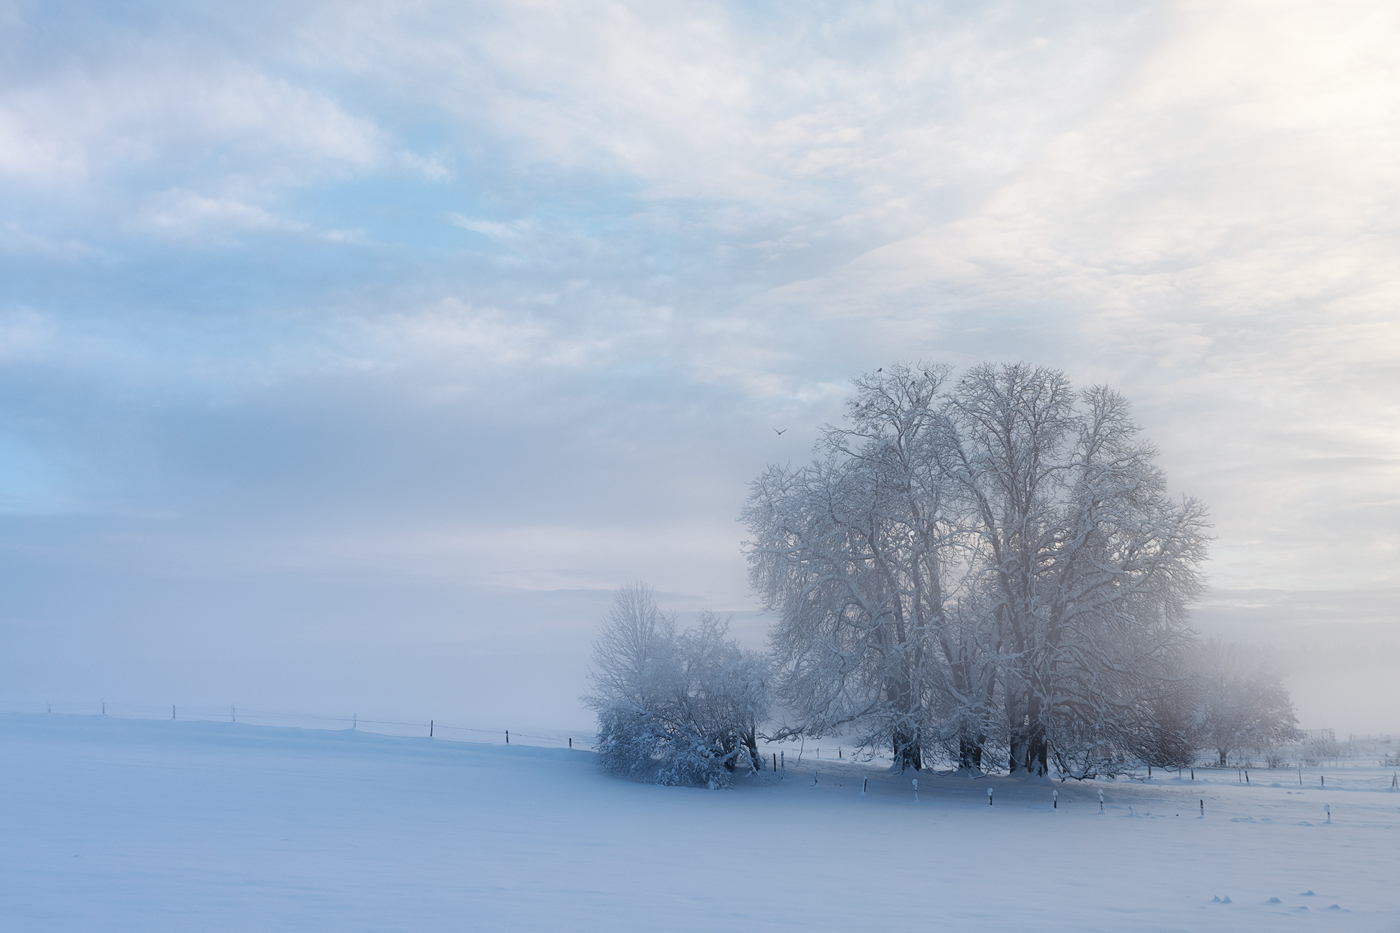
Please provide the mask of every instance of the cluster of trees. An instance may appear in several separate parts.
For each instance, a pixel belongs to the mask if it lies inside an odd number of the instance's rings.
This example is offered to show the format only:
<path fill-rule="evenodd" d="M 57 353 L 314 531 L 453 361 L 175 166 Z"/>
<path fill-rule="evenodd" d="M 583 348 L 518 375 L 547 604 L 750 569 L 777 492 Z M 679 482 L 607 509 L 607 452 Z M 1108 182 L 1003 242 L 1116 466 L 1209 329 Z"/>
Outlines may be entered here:
<path fill-rule="evenodd" d="M 706 611 L 695 628 L 680 631 L 675 616 L 659 610 L 650 587 L 637 582 L 619 590 L 594 646 L 592 692 L 584 701 L 599 713 L 598 751 L 603 768 L 613 773 L 652 783 L 718 787 L 727 785 L 741 760 L 751 768 L 761 767 L 757 749 L 757 725 L 766 717 L 768 705 L 767 662 L 759 653 L 744 650 L 727 636 L 728 620 Z"/>
<path fill-rule="evenodd" d="M 1230 750 L 1286 739 L 1294 732 L 1293 711 L 1277 675 L 1237 646 L 1198 642 L 1188 624 L 1187 609 L 1202 591 L 1200 572 L 1209 537 L 1205 509 L 1195 499 L 1174 499 L 1122 396 L 1102 386 L 1077 391 L 1059 371 L 1020 365 L 980 365 L 955 378 L 947 365 L 897 365 L 858 379 L 845 425 L 825 427 L 815 461 L 803 467 L 772 466 L 755 481 L 743 517 L 752 536 L 745 544 L 754 591 L 776 618 L 767 659 L 741 652 L 712 616 L 694 633 L 676 634 L 674 620 L 634 602 L 650 595 L 638 586 L 623 592 L 595 652 L 595 695 L 607 768 L 689 783 L 714 783 L 711 773 L 681 775 L 677 762 L 695 757 L 731 771 L 744 746 L 757 767 L 754 730 L 771 692 L 787 718 L 769 737 L 852 735 L 865 747 L 889 747 L 899 768 L 921 768 L 930 753 L 974 770 L 1004 762 L 1012 773 L 1046 774 L 1052 760 L 1063 775 L 1088 776 L 1129 758 L 1167 767 L 1189 763 L 1199 747 L 1214 747 L 1223 762 Z M 717 699 L 721 682 L 743 685 L 732 702 Z"/>
<path fill-rule="evenodd" d="M 798 468 L 772 467 L 755 482 L 744 517 L 754 538 L 748 543 L 752 585 L 779 622 L 772 636 L 780 698 L 799 718 L 791 730 L 812 733 L 855 727 L 869 744 L 889 742 L 898 764 L 919 769 L 931 744 L 951 750 L 963 767 L 976 768 L 1004 742 L 1011 771 L 1045 775 L 1052 755 L 1064 772 L 1082 773 L 1100 748 L 1129 746 L 1171 689 L 1170 661 L 1190 640 L 1185 608 L 1202 590 L 1198 571 L 1208 538 L 1204 508 L 1193 499 L 1173 500 L 1121 396 L 1101 386 L 1077 393 L 1061 372 L 1022 365 L 978 366 L 954 381 L 947 366 L 899 366 L 857 380 L 847 426 L 825 428 L 819 460 Z"/>

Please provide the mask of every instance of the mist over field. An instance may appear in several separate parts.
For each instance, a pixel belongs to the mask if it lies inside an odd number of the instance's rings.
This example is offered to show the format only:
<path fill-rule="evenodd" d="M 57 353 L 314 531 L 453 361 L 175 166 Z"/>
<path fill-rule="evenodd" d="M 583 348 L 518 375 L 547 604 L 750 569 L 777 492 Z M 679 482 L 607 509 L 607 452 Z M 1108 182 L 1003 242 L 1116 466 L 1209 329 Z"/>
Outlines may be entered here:
<path fill-rule="evenodd" d="M 0 707 L 32 709 L 43 702 L 230 705 L 585 730 L 588 648 L 618 586 L 644 579 L 687 623 L 714 609 L 746 647 L 763 648 L 770 623 L 749 587 L 739 512 L 765 468 L 810 461 L 822 425 L 840 421 L 855 378 L 901 361 L 1030 363 L 1059 369 L 1079 388 L 1106 383 L 1126 396 L 1172 492 L 1206 504 L 1214 536 L 1192 622 L 1200 633 L 1274 648 L 1304 728 L 1362 734 L 1400 730 L 1393 685 L 1400 668 L 1400 230 L 1400 75 L 1393 62 L 1400 10 L 1378 3 L 621 4 L 245 3 L 232 6 L 7 2 L 0 14 Z"/>

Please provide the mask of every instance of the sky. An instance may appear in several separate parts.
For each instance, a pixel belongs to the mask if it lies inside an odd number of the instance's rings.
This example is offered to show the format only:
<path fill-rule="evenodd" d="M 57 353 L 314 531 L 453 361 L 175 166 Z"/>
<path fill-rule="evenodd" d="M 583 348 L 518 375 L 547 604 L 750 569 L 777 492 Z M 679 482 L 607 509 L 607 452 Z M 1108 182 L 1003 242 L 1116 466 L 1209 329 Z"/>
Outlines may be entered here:
<path fill-rule="evenodd" d="M 1400 6 L 1373 2 L 1219 2 L 625 3 L 0 2 L 0 698 L 230 703 L 314 711 L 372 711 L 505 726 L 584 724 L 588 644 L 616 586 L 643 579 L 684 618 L 704 607 L 732 615 L 740 639 L 761 647 L 766 622 L 748 588 L 739 517 L 749 483 L 769 464 L 807 461 L 821 424 L 839 421 L 852 378 L 898 360 L 1032 362 L 1126 394 L 1174 489 L 1209 505 L 1216 538 L 1195 623 L 1200 632 L 1272 647 L 1288 670 L 1302 726 L 1360 733 L 1400 728 L 1394 690 L 1400 652 Z"/>

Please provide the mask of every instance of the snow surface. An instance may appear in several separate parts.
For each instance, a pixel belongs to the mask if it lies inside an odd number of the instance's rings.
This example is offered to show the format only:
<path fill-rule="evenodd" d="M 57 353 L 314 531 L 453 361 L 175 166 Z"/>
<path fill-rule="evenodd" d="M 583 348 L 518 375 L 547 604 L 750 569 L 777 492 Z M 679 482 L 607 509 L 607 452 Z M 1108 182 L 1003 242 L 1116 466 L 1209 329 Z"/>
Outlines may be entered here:
<path fill-rule="evenodd" d="M 590 752 L 219 723 L 138 721 L 86 716 L 2 714 L 1 723 L 0 929 L 8 931 L 158 931 L 795 930 L 1195 931 L 1301 929 L 1400 931 L 1400 794 L 1389 791 L 1390 769 L 1327 770 L 1327 790 L 1318 789 L 1318 772 L 1253 772 L 1250 786 L 1236 785 L 1234 771 L 1154 781 L 1082 784 L 921 774 L 916 804 L 909 778 L 848 761 L 805 760 L 775 783 L 770 772 L 723 792 L 637 785 L 598 775 Z"/>

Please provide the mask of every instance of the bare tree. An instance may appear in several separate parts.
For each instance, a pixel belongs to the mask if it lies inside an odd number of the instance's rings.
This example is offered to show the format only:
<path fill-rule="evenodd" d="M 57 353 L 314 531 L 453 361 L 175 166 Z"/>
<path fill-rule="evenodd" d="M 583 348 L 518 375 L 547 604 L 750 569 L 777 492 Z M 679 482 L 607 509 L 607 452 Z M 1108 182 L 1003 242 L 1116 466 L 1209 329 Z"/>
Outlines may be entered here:
<path fill-rule="evenodd" d="M 696 628 L 678 632 L 675 617 L 659 611 L 651 589 L 639 583 L 620 588 L 595 642 L 591 679 L 594 690 L 584 701 L 599 712 L 599 760 L 606 771 L 654 783 L 724 786 L 741 758 L 754 770 L 762 767 L 756 744 L 757 726 L 767 709 L 766 661 L 755 652 L 743 650 L 727 636 L 728 620 L 706 611 Z"/>
<path fill-rule="evenodd" d="M 744 517 L 754 537 L 747 545 L 753 587 L 778 618 L 772 634 L 780 697 L 798 716 L 787 732 L 815 734 L 859 724 L 868 742 L 889 742 L 898 766 L 919 767 L 930 739 L 954 750 L 964 767 L 977 767 L 994 733 L 1005 734 L 1012 770 L 1045 775 L 1052 746 L 1075 755 L 1114 739 L 1143 715 L 1145 699 L 1161 693 L 1167 656 L 1190 636 L 1184 610 L 1201 589 L 1197 571 L 1207 540 L 1204 509 L 1192 500 L 1172 501 L 1122 397 L 1100 386 L 1077 393 L 1060 372 L 1021 365 L 975 367 L 950 387 L 948 367 L 898 365 L 857 380 L 847 428 L 827 427 L 819 444 L 820 459 L 798 469 L 771 467 L 754 482 Z"/>
<path fill-rule="evenodd" d="M 1096 742 L 1129 720 L 1171 650 L 1190 637 L 1185 610 L 1201 589 L 1197 567 L 1204 558 L 1207 537 L 1204 510 L 1195 500 L 1171 501 L 1151 446 L 1141 441 L 1122 396 L 1098 386 L 1077 394 L 1059 371 L 1019 365 L 977 366 L 961 379 L 949 398 L 955 463 L 981 563 L 982 610 L 995 625 L 1001 688 L 1009 731 L 1011 770 L 1045 775 L 1053 734 Z"/>
<path fill-rule="evenodd" d="M 676 679 L 671 688 L 671 716 L 676 723 L 707 740 L 723 766 L 731 772 L 743 760 L 751 770 L 761 770 L 763 765 L 757 749 L 757 729 L 759 721 L 766 715 L 768 702 L 767 661 L 757 653 L 742 649 L 735 641 L 727 637 L 729 620 L 709 611 L 703 611 L 698 625 L 680 634 L 677 639 L 675 654 L 677 661 Z"/>
<path fill-rule="evenodd" d="M 662 613 L 656 604 L 652 588 L 639 581 L 624 586 L 616 591 L 612 605 L 593 645 L 593 662 L 590 678 L 594 691 L 584 701 L 595 709 L 605 705 L 625 705 L 640 709 L 655 708 L 669 684 L 676 630 L 676 616 Z"/>
<path fill-rule="evenodd" d="M 1203 742 L 1217 752 L 1220 766 L 1225 766 L 1230 752 L 1242 749 L 1263 751 L 1272 745 L 1296 740 L 1301 737 L 1290 697 L 1282 682 L 1283 676 L 1268 654 L 1254 647 L 1223 642 L 1219 637 L 1208 640 L 1199 650 L 1199 693 L 1198 722 Z"/>
<path fill-rule="evenodd" d="M 921 768 L 934 703 L 951 692 L 972 703 L 979 691 L 949 616 L 950 591 L 959 561 L 957 528 L 946 505 L 949 484 L 936 453 L 947 425 L 936 406 L 947 367 L 902 367 L 856 380 L 857 395 L 848 405 L 850 427 L 827 427 L 818 446 L 822 459 L 800 468 L 771 467 L 755 481 L 743 516 L 753 537 L 747 544 L 752 583 L 766 608 L 779 614 L 770 638 L 780 676 L 777 696 L 799 718 L 777 734 L 819 735 L 855 727 L 865 745 L 889 745 L 898 767 Z"/>

